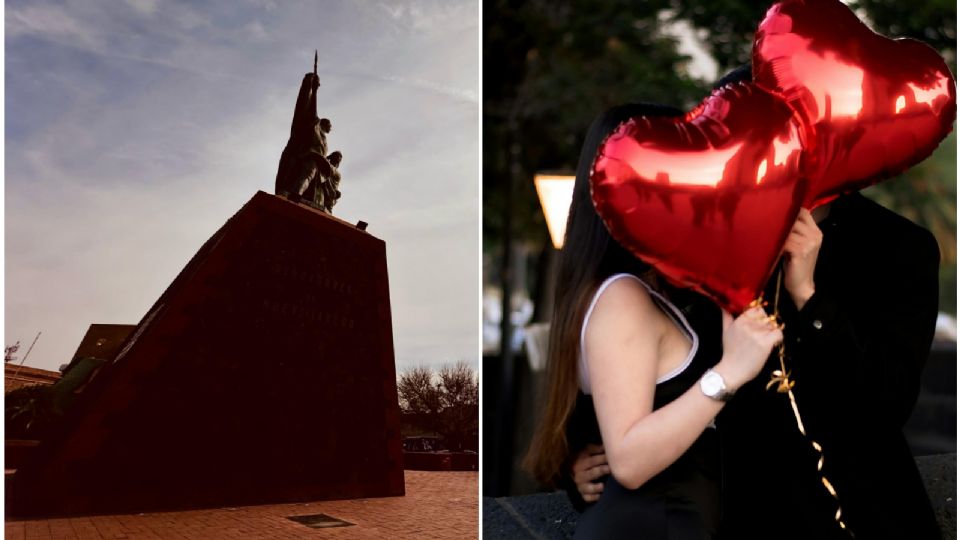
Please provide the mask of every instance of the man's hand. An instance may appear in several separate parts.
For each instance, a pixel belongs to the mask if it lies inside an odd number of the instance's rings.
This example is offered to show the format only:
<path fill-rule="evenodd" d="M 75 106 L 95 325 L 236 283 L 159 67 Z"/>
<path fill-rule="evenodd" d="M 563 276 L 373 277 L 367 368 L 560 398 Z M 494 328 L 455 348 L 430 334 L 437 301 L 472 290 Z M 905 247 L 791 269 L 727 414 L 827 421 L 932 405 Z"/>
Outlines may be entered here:
<path fill-rule="evenodd" d="M 578 491 L 585 502 L 592 503 L 598 500 L 603 489 L 603 483 L 595 481 L 605 475 L 609 474 L 610 470 L 604 450 L 602 445 L 589 445 L 578 454 L 572 466 L 571 472 Z"/>
<path fill-rule="evenodd" d="M 819 251 L 822 244 L 823 235 L 809 211 L 802 208 L 784 246 L 785 261 L 784 272 L 784 285 L 798 309 L 802 308 L 814 293 L 815 289 L 813 277 Z"/>

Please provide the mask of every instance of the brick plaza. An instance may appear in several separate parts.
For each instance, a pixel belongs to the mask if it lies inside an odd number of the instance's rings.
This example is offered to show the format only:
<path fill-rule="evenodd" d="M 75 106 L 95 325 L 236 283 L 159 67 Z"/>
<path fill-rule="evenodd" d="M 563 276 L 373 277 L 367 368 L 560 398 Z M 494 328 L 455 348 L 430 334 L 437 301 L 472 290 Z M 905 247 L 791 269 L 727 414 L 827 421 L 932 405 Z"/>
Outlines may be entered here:
<path fill-rule="evenodd" d="M 476 538 L 479 524 L 479 493 L 477 472 L 439 472 L 405 471 L 406 497 L 394 497 L 209 509 L 192 511 L 98 516 L 37 520 L 9 521 L 5 522 L 5 537 L 9 540 L 35 540 L 178 539 L 265 539 L 327 538 L 348 539 L 400 538 L 436 539 Z M 323 514 L 355 524 L 347 527 L 315 529 L 290 521 L 287 516 Z"/>

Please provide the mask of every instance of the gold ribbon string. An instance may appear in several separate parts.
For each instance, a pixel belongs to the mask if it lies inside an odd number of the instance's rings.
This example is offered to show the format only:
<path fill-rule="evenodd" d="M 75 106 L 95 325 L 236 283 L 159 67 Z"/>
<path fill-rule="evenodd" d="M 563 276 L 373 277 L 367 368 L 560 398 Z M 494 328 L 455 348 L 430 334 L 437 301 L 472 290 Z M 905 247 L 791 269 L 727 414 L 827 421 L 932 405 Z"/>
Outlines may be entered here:
<path fill-rule="evenodd" d="M 787 394 L 794 414 L 799 432 L 809 441 L 818 455 L 817 468 L 822 485 L 834 499 L 837 505 L 837 509 L 834 518 L 838 525 L 852 537 L 855 536 L 842 519 L 842 511 L 838 494 L 832 484 L 823 472 L 823 466 L 825 457 L 822 446 L 808 435 L 804 426 L 793 390 L 796 382 L 790 378 L 790 373 L 786 367 L 786 360 L 785 345 L 782 341 L 778 347 L 778 355 L 781 369 L 772 371 L 770 380 L 766 386 L 767 391 L 775 386 L 777 392 Z M 776 290 L 774 299 L 773 314 L 770 319 L 779 324 L 782 330 L 783 326 L 779 316 L 779 300 L 783 274 L 782 266 L 778 272 Z M 765 305 L 761 297 L 753 302 L 750 307 Z"/>

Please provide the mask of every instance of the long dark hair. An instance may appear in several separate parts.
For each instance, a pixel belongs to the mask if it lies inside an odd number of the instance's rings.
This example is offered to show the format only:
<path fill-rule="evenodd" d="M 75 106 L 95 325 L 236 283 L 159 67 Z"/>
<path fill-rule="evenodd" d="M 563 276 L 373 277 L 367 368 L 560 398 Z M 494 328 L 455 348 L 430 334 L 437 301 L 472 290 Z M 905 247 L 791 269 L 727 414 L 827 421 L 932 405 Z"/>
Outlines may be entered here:
<path fill-rule="evenodd" d="M 593 206 L 590 194 L 589 176 L 595 156 L 604 139 L 622 122 L 634 116 L 681 116 L 683 111 L 669 107 L 645 104 L 629 104 L 612 108 L 599 116 L 590 126 L 582 146 L 568 218 L 564 246 L 560 254 L 554 309 L 549 340 L 547 376 L 547 398 L 544 410 L 523 465 L 541 483 L 553 485 L 558 481 L 569 454 L 566 425 L 575 404 L 579 385 L 577 371 L 582 321 L 591 298 L 599 284 L 610 275 L 625 272 L 640 276 L 649 275 L 650 268 L 635 258 L 612 238 Z"/>

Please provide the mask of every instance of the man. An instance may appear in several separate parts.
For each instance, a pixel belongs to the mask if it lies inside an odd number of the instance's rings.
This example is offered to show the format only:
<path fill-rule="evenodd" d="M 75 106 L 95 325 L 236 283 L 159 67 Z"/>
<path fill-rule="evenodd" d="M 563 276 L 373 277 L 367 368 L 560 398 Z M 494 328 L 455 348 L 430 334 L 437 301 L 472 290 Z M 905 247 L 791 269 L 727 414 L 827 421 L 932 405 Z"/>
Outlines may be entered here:
<path fill-rule="evenodd" d="M 316 92 L 320 85 L 318 77 L 315 72 L 305 74 L 297 98 L 288 141 L 282 152 L 275 183 L 275 193 L 281 196 L 299 199 L 306 189 L 305 179 L 308 183 L 316 168 L 310 155 L 312 151 L 322 156 L 327 154 L 326 134 L 330 131 L 329 121 L 324 122 L 316 117 Z"/>
<path fill-rule="evenodd" d="M 922 371 L 932 339 L 937 315 L 939 250 L 931 233 L 855 193 L 814 210 L 814 214 L 802 213 L 786 243 L 779 311 L 784 321 L 787 365 L 796 384 L 794 392 L 809 439 L 800 434 L 787 396 L 765 388 L 771 371 L 780 367 L 775 354 L 759 377 L 741 388 L 717 419 L 723 443 L 723 501 L 721 533 L 722 538 L 849 539 L 834 518 L 838 505 L 820 479 L 826 477 L 838 494 L 842 520 L 858 538 L 940 538 L 940 531 L 914 461 L 901 431 L 917 399 Z M 572 468 L 573 481 L 588 502 L 602 495 L 593 480 L 608 472 L 600 446 L 582 451 Z M 751 78 L 748 65 L 726 76 L 717 86 Z M 822 444 L 825 459 L 822 474 L 817 471 L 818 454 L 809 440 Z M 772 303 L 777 287 L 774 275 L 764 297 Z M 568 490 L 575 501 L 579 494 Z"/>
<path fill-rule="evenodd" d="M 326 211 L 332 214 L 332 208 L 341 196 L 339 189 L 341 178 L 339 168 L 342 158 L 341 152 L 335 151 L 326 158 L 330 168 L 322 170 L 323 178 L 322 182 L 318 188 L 318 194 L 317 203 Z"/>

